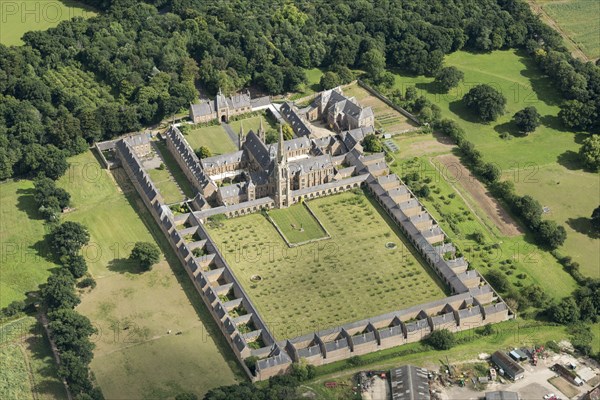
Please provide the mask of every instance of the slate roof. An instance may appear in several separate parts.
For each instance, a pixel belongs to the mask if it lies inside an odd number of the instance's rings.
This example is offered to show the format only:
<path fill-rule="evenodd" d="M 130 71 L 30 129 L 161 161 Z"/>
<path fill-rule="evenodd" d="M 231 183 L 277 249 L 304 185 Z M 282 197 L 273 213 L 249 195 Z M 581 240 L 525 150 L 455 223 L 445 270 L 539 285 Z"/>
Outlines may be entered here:
<path fill-rule="evenodd" d="M 491 392 L 486 392 L 485 395 L 485 400 L 519 400 L 519 396 L 517 392 L 505 391 L 495 391 Z"/>
<path fill-rule="evenodd" d="M 322 155 L 320 156 L 312 157 L 295 160 L 289 162 L 289 168 L 291 173 L 297 173 L 304 174 L 316 169 L 323 169 L 332 166 L 331 155 Z"/>
<path fill-rule="evenodd" d="M 390 370 L 390 377 L 392 393 L 392 400 L 430 400 L 429 383 L 427 374 L 427 370 L 410 365 L 406 365 L 401 367 Z"/>
<path fill-rule="evenodd" d="M 244 148 L 248 150 L 253 156 L 257 161 L 263 169 L 268 169 L 271 163 L 271 151 L 253 131 L 249 131 L 244 144 Z"/>
<path fill-rule="evenodd" d="M 205 116 L 213 114 L 215 111 L 213 104 L 213 101 L 209 100 L 200 103 L 192 104 L 191 106 L 192 116 L 194 117 Z"/>
<path fill-rule="evenodd" d="M 244 154 L 243 151 L 236 151 L 238 152 L 228 153 L 224 154 L 205 158 L 200 160 L 203 168 L 209 168 L 222 167 L 220 166 L 241 162 Z"/>
<path fill-rule="evenodd" d="M 280 111 L 292 127 L 297 136 L 307 136 L 311 134 L 311 130 L 307 124 L 303 119 L 296 111 L 293 105 L 288 102 L 286 102 L 280 106 Z"/>

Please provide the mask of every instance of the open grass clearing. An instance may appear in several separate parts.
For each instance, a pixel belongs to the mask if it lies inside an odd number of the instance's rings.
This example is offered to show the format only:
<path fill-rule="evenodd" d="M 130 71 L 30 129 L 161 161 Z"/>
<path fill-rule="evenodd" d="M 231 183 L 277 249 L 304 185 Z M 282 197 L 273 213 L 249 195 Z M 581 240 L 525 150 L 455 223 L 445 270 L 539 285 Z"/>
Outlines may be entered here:
<path fill-rule="evenodd" d="M 161 157 L 165 164 L 166 168 L 170 173 L 171 177 L 175 179 L 176 185 L 179 189 L 178 192 L 182 192 L 189 198 L 194 197 L 195 191 L 179 165 L 167 147 L 165 142 L 161 141 L 155 141 L 155 149 L 159 152 Z M 173 194 L 174 188 L 171 186 L 169 189 Z"/>
<path fill-rule="evenodd" d="M 532 60 L 516 51 L 496 51 L 488 54 L 476 54 L 457 52 L 446 57 L 446 64 L 455 66 L 465 73 L 465 81 L 447 94 L 437 94 L 431 78 L 396 75 L 396 87 L 405 90 L 407 86 L 416 86 L 419 92 L 441 107 L 443 116 L 454 119 L 464 128 L 467 137 L 483 155 L 485 161 L 496 163 L 508 179 L 514 180 L 520 194 L 530 194 L 543 204 L 549 201 L 560 201 L 554 208 L 564 210 L 571 210 L 571 215 L 563 217 L 563 221 L 583 215 L 591 214 L 590 197 L 583 196 L 566 196 L 562 185 L 546 185 L 542 194 L 539 185 L 528 184 L 537 172 L 548 168 L 552 169 L 556 180 L 563 182 L 570 181 L 574 186 L 589 185 L 586 189 L 596 194 L 591 196 L 597 202 L 600 185 L 598 175 L 583 171 L 573 159 L 585 134 L 565 131 L 558 120 L 558 115 L 560 99 L 549 78 L 543 76 Z M 464 94 L 473 86 L 480 83 L 490 84 L 502 92 L 507 99 L 506 113 L 496 121 L 489 124 L 481 124 L 465 106 L 461 100 Z M 574 255 L 589 243 L 588 236 L 566 226 L 569 238 L 560 251 L 566 255 L 579 256 L 586 265 L 585 272 L 592 277 L 600 277 L 600 245 L 588 246 L 584 252 Z M 535 106 L 541 115 L 542 125 L 533 133 L 527 136 L 518 136 L 511 120 L 513 113 L 529 105 Z M 506 139 L 501 138 L 502 133 L 508 135 Z"/>
<path fill-rule="evenodd" d="M 225 220 L 221 227 L 210 229 L 210 233 L 273 333 L 278 339 L 289 338 L 396 310 L 445 297 L 445 291 L 431 270 L 421 264 L 391 221 L 382 213 L 377 204 L 359 190 L 330 196 L 308 202 L 311 209 L 331 235 L 331 239 L 289 249 L 275 229 L 261 213 Z M 255 284 L 249 279 L 254 275 L 260 275 L 263 280 Z M 385 248 L 388 241 L 398 245 L 395 249 Z"/>
<path fill-rule="evenodd" d="M 231 139 L 222 126 L 220 124 L 214 125 L 191 130 L 184 136 L 187 141 L 193 150 L 196 150 L 203 146 L 208 147 L 213 155 L 229 153 L 237 150 L 237 143 L 233 143 Z"/>
<path fill-rule="evenodd" d="M 100 333 L 92 339 L 96 345 L 95 356 L 91 366 L 98 382 L 107 398 L 167 398 L 183 391 L 192 391 L 201 396 L 210 388 L 234 383 L 240 375 L 234 358 L 184 270 L 122 169 L 113 170 L 114 176 L 99 166 L 91 151 L 70 159 L 74 167 L 59 183 L 71 192 L 76 210 L 68 214 L 66 218 L 84 223 L 90 232 L 91 240 L 83 253 L 97 282 L 97 288 L 83 294 L 79 311 L 90 318 Z M 136 241 L 157 242 L 163 252 L 160 262 L 149 272 L 142 272 L 139 267 L 127 259 Z"/>
<path fill-rule="evenodd" d="M 319 224 L 306 208 L 305 204 L 297 204 L 288 208 L 282 209 L 277 209 L 269 211 L 270 216 L 282 232 L 289 243 L 301 243 L 309 240 L 313 240 L 325 237 L 326 234 Z"/>
<path fill-rule="evenodd" d="M 274 120 L 263 113 L 264 114 L 253 116 L 230 122 L 229 124 L 233 131 L 237 134 L 240 132 L 240 127 L 243 126 L 243 131 L 245 135 L 251 130 L 256 133 L 258 132 L 260 125 L 261 118 L 266 132 L 270 129 L 278 129 L 276 122 Z M 236 148 L 234 151 L 238 149 Z"/>
<path fill-rule="evenodd" d="M 0 326 L 0 398 L 8 400 L 22 400 L 27 399 L 38 400 L 50 400 L 67 398 L 64 387 L 57 375 L 57 367 L 51 352 L 49 344 L 43 332 L 43 328 L 37 322 L 35 318 L 27 316 L 4 324 Z"/>
<path fill-rule="evenodd" d="M 7 45 L 23 45 L 21 38 L 27 31 L 41 31 L 58 25 L 61 21 L 68 20 L 74 17 L 90 18 L 97 14 L 93 8 L 80 2 L 71 0 L 37 0 L 36 2 L 24 1 L 0 0 L 0 43 Z"/>
<path fill-rule="evenodd" d="M 50 255 L 48 245 L 43 240 L 48 228 L 39 213 L 33 197 L 33 182 L 28 180 L 10 181 L 0 182 L 0 308 L 4 307 L 13 301 L 26 299 L 25 292 L 38 290 L 38 286 L 46 281 L 52 269 L 58 266 L 48 259 Z"/>
<path fill-rule="evenodd" d="M 311 69 L 306 69 L 305 72 L 307 80 L 307 83 L 303 84 L 301 88 L 295 93 L 288 97 L 292 101 L 306 97 L 321 91 L 320 82 L 321 77 L 324 73 L 324 71 L 318 68 L 313 68 Z"/>

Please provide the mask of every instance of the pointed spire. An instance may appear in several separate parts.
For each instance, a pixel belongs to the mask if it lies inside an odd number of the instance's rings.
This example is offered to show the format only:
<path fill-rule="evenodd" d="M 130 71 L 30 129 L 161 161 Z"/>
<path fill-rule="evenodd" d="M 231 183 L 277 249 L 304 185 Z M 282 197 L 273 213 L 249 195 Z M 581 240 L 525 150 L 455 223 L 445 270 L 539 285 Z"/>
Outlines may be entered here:
<path fill-rule="evenodd" d="M 280 123 L 279 128 L 279 137 L 278 156 L 278 161 L 284 161 L 285 156 L 284 145 L 284 140 L 282 128 L 282 126 Z"/>
<path fill-rule="evenodd" d="M 240 121 L 240 136 L 243 136 L 244 135 L 243 122 L 244 121 Z"/>
<path fill-rule="evenodd" d="M 260 118 L 259 133 L 259 134 L 263 134 L 264 132 L 263 119 L 261 114 Z"/>

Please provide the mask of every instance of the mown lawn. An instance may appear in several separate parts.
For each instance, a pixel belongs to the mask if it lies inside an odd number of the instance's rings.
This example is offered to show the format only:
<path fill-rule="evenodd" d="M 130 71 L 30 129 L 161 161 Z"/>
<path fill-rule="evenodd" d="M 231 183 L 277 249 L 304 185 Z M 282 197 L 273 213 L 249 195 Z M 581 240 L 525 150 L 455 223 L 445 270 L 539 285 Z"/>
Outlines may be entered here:
<path fill-rule="evenodd" d="M 90 318 L 100 333 L 94 337 L 95 356 L 91 366 L 106 398 L 167 398 L 183 391 L 192 391 L 201 396 L 210 388 L 235 382 L 239 375 L 238 366 L 182 267 L 121 168 L 113 171 L 117 178 L 99 167 L 92 153 L 88 152 L 72 159 L 74 167 L 59 183 L 72 193 L 75 210 L 64 218 L 84 223 L 90 232 L 91 242 L 83 251 L 91 271 L 97 281 L 97 287 L 82 296 L 82 304 L 76 309 Z M 131 249 L 137 240 L 158 243 L 163 253 L 161 260 L 150 272 L 142 272 L 138 266 L 128 260 Z"/>
<path fill-rule="evenodd" d="M 269 118 L 264 114 L 260 116 L 254 116 L 246 118 L 240 120 L 232 121 L 229 124 L 233 131 L 237 134 L 239 134 L 241 125 L 243 125 L 244 134 L 247 134 L 251 130 L 256 133 L 258 132 L 260 125 L 261 118 L 266 132 L 270 129 L 278 129 L 277 125 L 272 118 Z"/>
<path fill-rule="evenodd" d="M 51 270 L 57 266 L 48 259 L 50 255 L 48 245 L 42 240 L 49 229 L 37 211 L 37 207 L 33 199 L 33 183 L 27 179 L 17 181 L 0 182 L 0 309 L 16 300 L 26 300 L 25 292 L 37 290 L 39 285 L 45 282 Z"/>
<path fill-rule="evenodd" d="M 316 220 L 309 212 L 303 204 L 297 204 L 288 208 L 269 211 L 269 214 L 275 222 L 286 238 L 291 243 L 298 243 L 324 237 L 326 234 Z"/>
<path fill-rule="evenodd" d="M 163 197 L 164 201 L 168 204 L 182 201 L 184 196 L 182 194 L 179 188 L 175 182 L 167 169 L 159 169 L 158 168 L 146 170 L 150 178 L 156 186 L 158 190 Z"/>
<path fill-rule="evenodd" d="M 283 339 L 357 320 L 445 297 L 444 290 L 432 276 L 433 272 L 421 264 L 391 221 L 382 215 L 377 205 L 361 192 L 347 192 L 311 201 L 309 206 L 331 235 L 331 239 L 289 249 L 271 224 L 260 214 L 225 220 L 222 226 L 210 229 L 210 233 L 217 243 L 240 281 L 277 338 Z M 255 284 L 249 280 L 254 275 L 260 275 L 263 280 Z M 389 241 L 397 245 L 395 249 L 385 248 Z"/>
<path fill-rule="evenodd" d="M 237 150 L 237 143 L 233 143 L 231 139 L 221 125 L 210 126 L 191 130 L 184 136 L 187 141 L 192 148 L 192 149 L 196 150 L 202 146 L 208 147 L 211 151 L 213 155 L 233 152 Z"/>
<path fill-rule="evenodd" d="M 600 189 L 598 175 L 583 171 L 573 159 L 585 134 L 565 131 L 561 126 L 558 116 L 560 99 L 550 80 L 542 75 L 532 60 L 515 51 L 496 51 L 489 54 L 454 53 L 446 57 L 446 65 L 455 66 L 465 73 L 465 81 L 447 94 L 437 94 L 431 78 L 396 75 L 396 88 L 404 89 L 408 86 L 416 86 L 419 92 L 441 107 L 443 116 L 456 120 L 464 129 L 468 138 L 482 153 L 486 161 L 495 163 L 504 171 L 506 179 L 514 180 L 519 194 L 530 194 L 543 204 L 549 203 L 554 206 L 555 214 L 547 217 L 565 225 L 569 238 L 560 251 L 575 258 L 580 262 L 582 271 L 592 277 L 600 277 L 600 246 L 588 246 L 585 252 L 580 251 L 590 243 L 589 236 L 568 224 L 569 220 L 591 215 L 590 198 L 585 196 L 567 196 L 563 185 L 545 185 L 542 192 L 537 180 L 547 168 L 555 180 L 563 183 L 568 181 L 575 187 L 587 187 L 596 193 L 595 200 Z M 465 93 L 473 86 L 482 83 L 492 85 L 503 93 L 507 100 L 506 113 L 496 121 L 489 124 L 483 124 L 466 108 L 461 100 Z M 535 106 L 542 117 L 542 125 L 533 133 L 525 137 L 517 135 L 511 120 L 514 113 L 527 106 Z M 503 140 L 502 134 L 508 135 Z"/>
<path fill-rule="evenodd" d="M 19 45 L 23 44 L 21 39 L 24 33 L 31 31 L 39 31 L 54 27 L 62 21 L 77 17 L 89 18 L 97 14 L 92 7 L 76 1 L 70 0 L 39 0 L 35 2 L 4 0 L 0 0 L 0 16 L 1 20 L 0 27 L 0 43 L 7 45 Z"/>

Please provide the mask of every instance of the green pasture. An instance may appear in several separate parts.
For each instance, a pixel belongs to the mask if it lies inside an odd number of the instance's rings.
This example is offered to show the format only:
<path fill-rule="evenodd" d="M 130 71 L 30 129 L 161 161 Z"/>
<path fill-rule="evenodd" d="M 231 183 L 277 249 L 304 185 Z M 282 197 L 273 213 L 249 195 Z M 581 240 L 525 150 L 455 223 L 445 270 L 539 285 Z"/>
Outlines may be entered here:
<path fill-rule="evenodd" d="M 598 176 L 583 170 L 576 160 L 576 153 L 585 134 L 565 131 L 558 119 L 560 96 L 549 79 L 543 75 L 531 59 L 515 51 L 496 51 L 488 54 L 454 53 L 446 57 L 446 64 L 458 67 L 465 75 L 465 81 L 447 94 L 438 94 L 431 78 L 396 75 L 396 87 L 405 90 L 407 86 L 416 86 L 419 92 L 441 107 L 443 116 L 456 120 L 464 129 L 468 138 L 483 155 L 486 161 L 495 163 L 504 171 L 506 179 L 513 180 L 521 194 L 530 194 L 542 203 L 550 203 L 564 215 L 547 216 L 560 222 L 580 218 L 591 213 L 590 198 L 585 196 L 567 196 L 563 185 L 544 185 L 543 192 L 538 185 L 530 183 L 540 171 L 552 170 L 553 179 L 577 187 L 587 186 L 597 194 L 600 189 Z M 470 87 L 482 83 L 492 85 L 503 93 L 507 100 L 506 113 L 495 122 L 483 124 L 466 108 L 461 100 Z M 579 253 L 589 242 L 589 236 L 567 225 L 569 239 L 560 250 L 567 255 L 579 257 L 586 273 L 593 277 L 600 277 L 600 246 L 590 246 L 583 253 Z M 514 113 L 527 106 L 535 106 L 542 117 L 542 125 L 534 132 L 527 136 L 519 136 L 511 120 Z"/>

